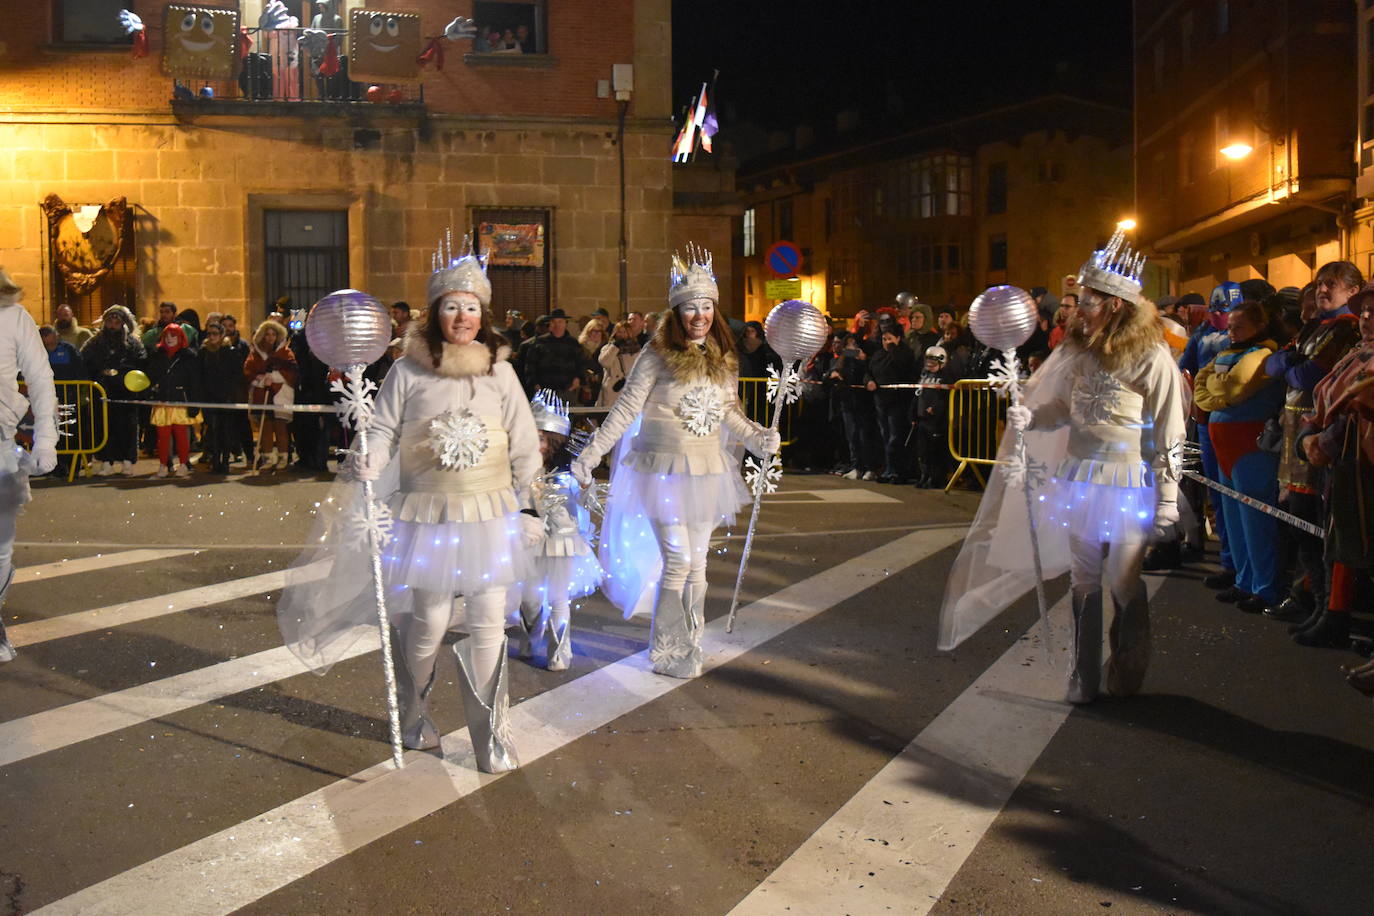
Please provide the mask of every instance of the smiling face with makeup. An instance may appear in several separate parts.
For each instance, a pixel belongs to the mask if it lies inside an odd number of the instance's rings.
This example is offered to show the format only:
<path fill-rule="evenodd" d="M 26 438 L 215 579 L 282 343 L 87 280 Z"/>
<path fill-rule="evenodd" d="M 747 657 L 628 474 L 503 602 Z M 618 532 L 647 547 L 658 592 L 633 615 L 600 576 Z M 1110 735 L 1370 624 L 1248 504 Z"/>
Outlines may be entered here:
<path fill-rule="evenodd" d="M 479 300 L 474 294 L 466 292 L 449 292 L 442 297 L 435 307 L 438 311 L 438 324 L 444 339 L 449 343 L 459 345 L 472 343 L 476 338 L 481 328 L 482 318 L 482 307 Z"/>
<path fill-rule="evenodd" d="M 695 298 L 682 303 L 677 309 L 683 328 L 688 340 L 699 343 L 705 339 L 711 328 L 714 318 L 714 303 L 708 298 Z"/>

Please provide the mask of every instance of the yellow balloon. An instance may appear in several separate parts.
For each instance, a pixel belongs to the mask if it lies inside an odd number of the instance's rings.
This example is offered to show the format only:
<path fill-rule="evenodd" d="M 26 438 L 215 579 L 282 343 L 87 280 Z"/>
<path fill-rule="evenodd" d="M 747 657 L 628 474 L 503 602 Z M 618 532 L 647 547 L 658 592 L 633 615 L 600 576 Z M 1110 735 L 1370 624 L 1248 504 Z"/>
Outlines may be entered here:
<path fill-rule="evenodd" d="M 127 390 L 131 392 L 140 392 L 145 390 L 151 386 L 151 380 L 143 371 L 135 369 L 127 372 L 124 378 L 124 383 Z"/>

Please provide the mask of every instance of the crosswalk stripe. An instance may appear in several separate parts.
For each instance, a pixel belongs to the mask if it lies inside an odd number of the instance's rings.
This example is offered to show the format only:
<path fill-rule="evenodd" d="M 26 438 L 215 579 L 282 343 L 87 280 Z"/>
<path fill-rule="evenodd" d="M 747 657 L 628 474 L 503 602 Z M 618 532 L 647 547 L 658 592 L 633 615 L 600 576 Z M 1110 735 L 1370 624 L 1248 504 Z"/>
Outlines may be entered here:
<path fill-rule="evenodd" d="M 466 727 L 443 737 L 448 754 L 408 753 L 403 771 L 382 763 L 80 891 L 36 911 L 40 913 L 139 914 L 158 912 L 230 913 L 503 777 L 476 772 Z M 782 589 L 741 609 L 735 633 L 725 634 L 723 617 L 708 623 L 704 643 L 707 671 L 726 663 L 960 540 L 965 526 L 947 526 L 914 532 Z M 688 682 L 651 674 L 643 651 L 527 700 L 512 709 L 512 724 L 526 769 L 536 760 Z"/>
<path fill-rule="evenodd" d="M 1047 665 L 1038 621 L 904 749 L 731 911 L 731 916 L 760 916 L 782 912 L 927 913 L 933 907 L 1073 709 L 1064 700 L 1067 673 L 1061 660 L 1057 669 Z M 1051 612 L 1061 618 L 1070 602 L 1066 595 Z M 1146 582 L 1152 597 L 1162 580 L 1153 577 Z M 1056 645 L 1067 646 L 1066 636 L 1056 630 Z"/>
<path fill-rule="evenodd" d="M 304 673 L 301 662 L 284 646 L 55 708 L 0 724 L 0 767 L 122 729 Z M 380 641 L 375 631 L 363 637 L 339 658 L 341 662 L 380 649 Z"/>
<path fill-rule="evenodd" d="M 10 626 L 7 631 L 14 646 L 21 647 L 57 639 L 71 637 L 259 594 L 283 589 L 287 579 L 287 570 L 271 572 L 71 614 Z"/>
<path fill-rule="evenodd" d="M 177 557 L 197 552 L 192 548 L 182 549 L 139 549 L 77 558 L 23 567 L 16 570 L 13 582 L 19 584 L 40 580 L 45 581 L 61 576 L 112 568 L 127 565 Z"/>

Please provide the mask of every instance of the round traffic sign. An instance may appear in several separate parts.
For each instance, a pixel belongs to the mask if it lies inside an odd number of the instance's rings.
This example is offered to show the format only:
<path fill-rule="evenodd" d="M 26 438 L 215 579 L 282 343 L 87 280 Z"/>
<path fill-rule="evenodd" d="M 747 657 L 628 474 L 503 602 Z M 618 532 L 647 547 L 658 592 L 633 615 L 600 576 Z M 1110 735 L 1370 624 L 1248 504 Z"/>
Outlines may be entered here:
<path fill-rule="evenodd" d="M 801 249 L 795 244 L 789 241 L 779 241 L 770 247 L 765 254 L 764 259 L 765 266 L 776 276 L 780 278 L 789 278 L 795 276 L 800 269 L 802 258 Z"/>

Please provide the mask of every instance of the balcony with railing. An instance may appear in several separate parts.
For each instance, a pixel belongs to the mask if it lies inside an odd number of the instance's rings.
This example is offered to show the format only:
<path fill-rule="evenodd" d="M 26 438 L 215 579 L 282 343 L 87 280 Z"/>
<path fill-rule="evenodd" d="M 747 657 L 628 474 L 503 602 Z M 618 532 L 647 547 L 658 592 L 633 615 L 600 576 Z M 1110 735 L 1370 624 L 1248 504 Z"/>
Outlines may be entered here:
<path fill-rule="evenodd" d="M 172 81 L 172 110 L 180 117 L 191 120 L 206 117 L 389 117 L 414 118 L 426 110 L 422 83 L 379 83 L 350 80 L 345 45 L 347 31 L 292 28 L 265 30 L 252 28 L 244 30 L 247 47 L 242 50 L 236 79 L 177 78 Z M 306 32 L 314 33 L 305 41 L 301 41 Z"/>

